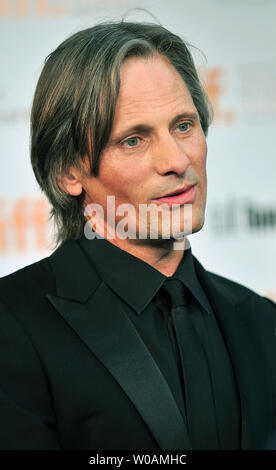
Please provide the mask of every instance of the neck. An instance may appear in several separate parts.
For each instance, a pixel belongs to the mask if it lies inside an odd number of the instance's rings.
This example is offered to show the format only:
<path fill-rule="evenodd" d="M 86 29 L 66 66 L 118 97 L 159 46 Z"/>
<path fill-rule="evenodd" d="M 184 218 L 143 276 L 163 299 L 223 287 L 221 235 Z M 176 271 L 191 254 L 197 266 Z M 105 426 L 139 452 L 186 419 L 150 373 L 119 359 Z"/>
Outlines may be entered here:
<path fill-rule="evenodd" d="M 184 252 L 186 239 L 184 238 L 177 242 L 173 239 L 165 240 L 140 240 L 126 239 L 124 240 L 116 238 L 112 239 L 107 240 L 121 249 L 142 260 L 150 265 L 168 277 L 174 274 L 183 256 Z M 175 249 L 177 245 L 178 249 Z"/>

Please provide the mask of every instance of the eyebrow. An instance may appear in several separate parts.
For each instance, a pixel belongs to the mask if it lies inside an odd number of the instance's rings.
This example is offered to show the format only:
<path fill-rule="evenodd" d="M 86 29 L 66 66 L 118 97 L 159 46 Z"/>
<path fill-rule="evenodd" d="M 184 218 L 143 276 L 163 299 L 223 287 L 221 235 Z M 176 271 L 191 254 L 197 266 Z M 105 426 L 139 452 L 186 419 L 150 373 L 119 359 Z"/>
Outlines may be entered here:
<path fill-rule="evenodd" d="M 153 127 L 149 125 L 145 124 L 136 124 L 127 128 L 119 134 L 115 136 L 111 139 L 109 143 L 111 144 L 115 142 L 115 141 L 119 141 L 128 135 L 136 133 L 148 133 L 153 130 Z M 172 127 L 178 122 L 184 119 L 189 119 L 195 121 L 199 119 L 199 117 L 197 113 L 189 112 L 185 112 L 175 116 L 170 122 L 169 126 Z"/>

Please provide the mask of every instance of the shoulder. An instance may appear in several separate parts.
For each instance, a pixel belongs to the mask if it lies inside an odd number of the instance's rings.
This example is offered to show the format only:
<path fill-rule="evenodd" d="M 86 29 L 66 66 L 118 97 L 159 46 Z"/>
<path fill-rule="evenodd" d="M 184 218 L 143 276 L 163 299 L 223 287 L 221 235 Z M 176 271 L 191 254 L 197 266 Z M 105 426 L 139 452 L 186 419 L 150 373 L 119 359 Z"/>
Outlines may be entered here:
<path fill-rule="evenodd" d="M 210 285 L 219 292 L 230 300 L 231 303 L 236 304 L 246 299 L 250 298 L 253 306 L 262 307 L 271 310 L 274 315 L 276 314 L 276 303 L 269 298 L 258 293 L 252 289 L 240 283 L 213 272 L 205 269 L 194 256 L 194 260 L 197 272 L 200 272 L 201 276 L 205 278 L 207 277 Z"/>
<path fill-rule="evenodd" d="M 37 292 L 56 293 L 56 287 L 55 274 L 53 268 L 53 263 L 57 259 L 61 259 L 63 264 L 72 251 L 72 246 L 74 247 L 74 243 L 65 242 L 59 246 L 48 256 L 38 261 L 28 265 L 12 273 L 0 278 L 0 300 L 2 296 L 6 297 L 12 293 L 27 293 L 27 291 L 32 291 L 34 295 Z"/>
<path fill-rule="evenodd" d="M 264 296 L 263 296 L 250 288 L 242 284 L 225 277 L 208 271 L 209 275 L 214 279 L 216 283 L 231 291 L 239 293 L 249 295 L 253 300 L 258 301 L 266 300 L 269 301 L 276 309 L 276 303 L 272 300 Z"/>
<path fill-rule="evenodd" d="M 255 298 L 263 297 L 262 296 L 252 289 L 240 283 L 229 278 L 224 277 L 226 276 L 219 275 L 211 271 L 207 271 L 209 275 L 212 279 L 214 283 L 222 288 L 235 292 L 238 294 L 245 294 Z"/>
<path fill-rule="evenodd" d="M 275 328 L 276 314 L 276 303 L 271 299 L 258 293 L 251 289 L 239 283 L 224 277 L 211 272 L 207 272 L 212 278 L 215 283 L 219 286 L 220 290 L 224 289 L 233 300 L 234 303 L 238 299 L 244 298 L 244 300 L 249 299 L 251 303 L 252 313 L 255 312 L 255 318 L 261 320 L 264 327 L 266 323 L 271 327 Z"/>
<path fill-rule="evenodd" d="M 6 308 L 18 318 L 28 317 L 38 312 L 48 312 L 50 305 L 46 294 L 58 295 L 58 281 L 62 286 L 72 279 L 78 282 L 79 270 L 77 269 L 83 262 L 81 255 L 81 251 L 77 242 L 69 239 L 60 245 L 48 256 L 38 261 L 24 267 L 10 274 L 0 278 L 0 297 L 1 309 Z"/>
<path fill-rule="evenodd" d="M 45 258 L 24 267 L 12 273 L 7 275 L 0 278 L 0 294 L 11 288 L 21 289 L 26 287 L 29 284 L 36 286 L 41 286 L 51 283 L 51 278 L 54 279 L 52 270 L 49 261 L 50 257 L 45 257 Z"/>
<path fill-rule="evenodd" d="M 10 274 L 0 278 L 0 302 L 13 309 L 18 309 L 20 306 L 20 310 L 26 306 L 34 306 L 38 300 L 45 297 L 45 293 L 55 293 L 55 280 L 48 257 L 24 267 Z"/>

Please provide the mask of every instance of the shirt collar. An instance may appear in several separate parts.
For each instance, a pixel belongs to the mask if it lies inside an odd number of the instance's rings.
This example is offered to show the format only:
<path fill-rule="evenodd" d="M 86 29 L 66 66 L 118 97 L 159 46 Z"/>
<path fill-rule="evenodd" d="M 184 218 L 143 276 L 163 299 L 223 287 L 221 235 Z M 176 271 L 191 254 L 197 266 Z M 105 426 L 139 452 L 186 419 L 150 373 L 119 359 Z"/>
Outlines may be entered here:
<path fill-rule="evenodd" d="M 97 272 L 103 280 L 114 292 L 134 309 L 137 314 L 141 313 L 151 301 L 167 278 L 167 277 L 147 263 L 131 254 L 121 249 L 107 240 L 101 237 L 90 240 L 83 236 L 79 241 L 80 245 L 85 251 L 92 262 Z M 192 256 L 190 243 L 187 238 L 186 249 L 179 265 L 173 277 L 176 277 L 186 285 L 206 310 L 208 306 L 208 301 L 197 279 Z"/>

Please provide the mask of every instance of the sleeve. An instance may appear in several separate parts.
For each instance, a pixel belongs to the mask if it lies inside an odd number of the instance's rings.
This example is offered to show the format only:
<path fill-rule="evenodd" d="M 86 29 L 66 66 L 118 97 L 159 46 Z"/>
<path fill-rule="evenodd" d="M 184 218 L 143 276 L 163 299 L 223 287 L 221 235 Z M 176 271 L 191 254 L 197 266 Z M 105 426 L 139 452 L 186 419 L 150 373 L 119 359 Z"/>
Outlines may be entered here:
<path fill-rule="evenodd" d="M 269 330 L 271 333 L 272 340 L 272 344 L 268 352 L 269 362 L 272 376 L 273 398 L 273 420 L 274 442 L 275 450 L 276 448 L 276 303 L 272 300 L 266 297 L 263 297 L 267 304 L 268 310 L 271 314 L 271 321 L 269 324 Z M 269 347 L 271 341 L 267 341 L 266 347 Z"/>
<path fill-rule="evenodd" d="M 6 306 L 0 300 L 0 450 L 49 450 L 61 448 L 58 439 L 57 426 L 47 379 L 38 355 L 29 338 L 13 314 L 9 312 Z"/>

